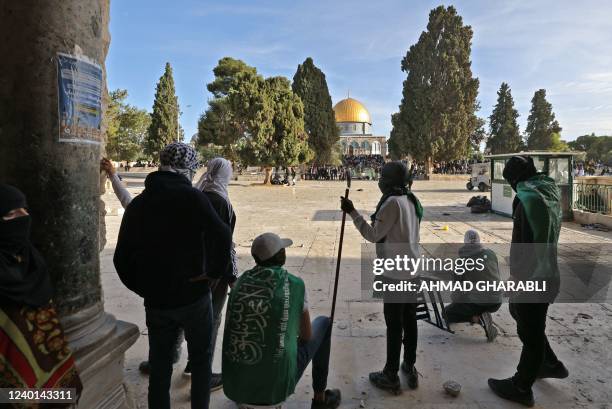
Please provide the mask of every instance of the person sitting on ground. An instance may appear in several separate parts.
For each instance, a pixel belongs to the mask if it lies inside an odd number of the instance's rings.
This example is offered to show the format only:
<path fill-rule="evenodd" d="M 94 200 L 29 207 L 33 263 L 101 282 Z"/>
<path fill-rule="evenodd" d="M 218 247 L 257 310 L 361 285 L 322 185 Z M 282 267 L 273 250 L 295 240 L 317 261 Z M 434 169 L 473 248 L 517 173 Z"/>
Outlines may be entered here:
<path fill-rule="evenodd" d="M 311 409 L 333 409 L 339 406 L 341 399 L 340 391 L 336 389 L 326 390 L 331 340 L 331 322 L 329 317 L 319 316 L 311 324 L 305 287 L 302 279 L 289 273 L 283 267 L 286 260 L 285 248 L 292 244 L 292 240 L 284 239 L 273 233 L 263 233 L 252 242 L 251 253 L 257 264 L 254 268 L 243 273 L 234 285 L 229 297 L 224 334 L 222 368 L 225 395 L 244 409 L 265 405 L 280 408 L 285 400 L 293 393 L 296 385 L 311 360 L 313 364 L 312 371 L 314 398 L 311 405 Z"/>
<path fill-rule="evenodd" d="M 49 391 L 59 388 L 74 388 L 77 402 L 83 388 L 75 363 L 74 357 L 52 301 L 53 291 L 48 267 L 43 257 L 32 244 L 30 234 L 32 219 L 27 209 L 26 197 L 18 188 L 0 182 L 0 387 L 9 389 L 22 388 L 44 388 Z M 62 404 L 54 403 L 53 408 L 73 407 L 71 403 Z M 7 401 L 8 407 L 32 407 L 29 405 L 11 404 Z"/>
<path fill-rule="evenodd" d="M 470 292 L 454 292 L 451 297 L 453 302 L 444 308 L 449 323 L 457 323 L 466 322 L 480 324 L 484 329 L 488 342 L 492 342 L 496 337 L 498 332 L 492 321 L 491 313 L 497 311 L 501 307 L 502 297 L 501 292 L 479 292 L 474 290 Z M 479 235 L 475 230 L 468 230 L 464 236 L 464 245 L 459 250 L 459 257 L 466 259 L 484 259 L 484 270 L 474 269 L 461 275 L 454 274 L 453 278 L 474 283 L 481 281 L 500 281 L 498 262 L 495 252 L 482 246 Z"/>

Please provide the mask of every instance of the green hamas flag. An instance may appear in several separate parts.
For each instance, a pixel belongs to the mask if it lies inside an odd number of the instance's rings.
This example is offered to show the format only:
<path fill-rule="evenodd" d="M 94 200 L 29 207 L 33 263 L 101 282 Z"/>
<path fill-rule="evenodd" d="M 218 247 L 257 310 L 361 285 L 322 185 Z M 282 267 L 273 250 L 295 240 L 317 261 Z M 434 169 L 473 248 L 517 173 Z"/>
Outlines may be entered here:
<path fill-rule="evenodd" d="M 228 303 L 223 344 L 222 370 L 225 396 L 237 403 L 271 405 L 282 402 L 294 392 L 297 373 L 297 342 L 304 301 L 305 286 L 302 280 L 290 274 L 281 267 L 267 267 L 257 266 L 242 275 L 236 282 L 230 294 Z"/>

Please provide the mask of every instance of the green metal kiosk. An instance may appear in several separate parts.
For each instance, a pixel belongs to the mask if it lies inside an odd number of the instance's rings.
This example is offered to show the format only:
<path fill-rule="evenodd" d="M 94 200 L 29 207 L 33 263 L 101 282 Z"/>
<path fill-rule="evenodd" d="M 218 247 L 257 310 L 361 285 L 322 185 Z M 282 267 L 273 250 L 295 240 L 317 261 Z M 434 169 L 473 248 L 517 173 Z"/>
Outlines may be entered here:
<path fill-rule="evenodd" d="M 561 204 L 563 220 L 572 220 L 572 198 L 573 172 L 574 156 L 583 156 L 583 152 L 561 152 L 531 151 L 507 154 L 488 155 L 484 157 L 489 159 L 491 164 L 491 198 L 492 210 L 496 213 L 508 216 L 512 216 L 512 205 L 515 195 L 510 185 L 503 178 L 503 170 L 507 161 L 512 157 L 519 155 L 532 157 L 536 168 L 538 172 L 543 172 L 556 181 L 561 191 Z"/>

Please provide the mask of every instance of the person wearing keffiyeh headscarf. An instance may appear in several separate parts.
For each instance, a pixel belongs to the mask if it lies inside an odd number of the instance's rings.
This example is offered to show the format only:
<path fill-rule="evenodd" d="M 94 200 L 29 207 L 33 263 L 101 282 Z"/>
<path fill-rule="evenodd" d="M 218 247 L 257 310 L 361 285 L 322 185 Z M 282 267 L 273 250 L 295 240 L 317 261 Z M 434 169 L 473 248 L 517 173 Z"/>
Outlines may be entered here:
<path fill-rule="evenodd" d="M 166 146 L 160 153 L 160 171 L 168 171 L 178 173 L 183 175 L 192 181 L 195 174 L 199 166 L 199 163 L 197 159 L 197 153 L 194 148 L 187 144 L 180 142 L 173 142 Z"/>
<path fill-rule="evenodd" d="M 236 222 L 236 217 L 229 198 L 228 187 L 230 181 L 232 177 L 232 167 L 231 162 L 221 157 L 217 157 L 209 160 L 206 167 L 206 171 L 195 185 L 196 188 L 203 191 L 208 198 L 219 216 L 230 228 L 233 234 Z M 213 329 L 211 345 L 212 352 L 214 357 L 215 345 L 219 327 L 220 327 L 222 311 L 226 302 L 229 286 L 232 286 L 238 275 L 236 254 L 233 242 L 232 244 L 231 255 L 232 261 L 231 266 L 226 270 L 221 278 L 212 292 L 213 320 Z M 211 391 L 222 388 L 222 377 L 220 373 L 212 373 L 211 382 Z"/>
<path fill-rule="evenodd" d="M 171 143 L 160 153 L 160 169 L 147 175 L 144 191 L 130 202 L 123 217 L 113 261 L 120 279 L 128 288 L 144 298 L 149 345 L 149 363 L 150 369 L 148 399 L 150 408 L 170 409 L 170 383 L 172 372 L 172 356 L 176 340 L 182 328 L 187 340 L 191 375 L 191 404 L 193 408 L 209 407 L 211 370 L 210 359 L 212 320 L 211 286 L 231 267 L 231 229 L 219 216 L 204 193 L 192 186 L 191 181 L 198 167 L 197 154 L 191 146 L 181 143 Z"/>
<path fill-rule="evenodd" d="M 371 217 L 372 223 L 368 224 L 365 219 L 355 208 L 350 200 L 341 197 L 341 209 L 350 215 L 355 226 L 366 240 L 377 244 L 377 258 L 394 258 L 395 255 L 419 258 L 419 238 L 420 224 L 423 214 L 423 209 L 418 199 L 407 187 L 410 177 L 408 170 L 401 161 L 386 163 L 381 170 L 381 176 L 378 184 L 382 195 L 374 213 Z M 418 374 L 415 367 L 417 342 L 416 302 L 408 294 L 400 300 L 390 301 L 385 293 L 384 314 L 387 327 L 387 360 L 383 371 L 369 373 L 369 379 L 377 387 L 397 391 L 400 387 L 399 373 L 402 342 L 404 347 L 404 356 L 401 368 L 407 375 L 409 388 L 418 388 Z M 382 278 L 383 282 L 415 279 L 414 275 L 406 276 L 402 273 L 398 276 L 384 272 Z M 399 250 L 403 254 L 396 254 Z"/>

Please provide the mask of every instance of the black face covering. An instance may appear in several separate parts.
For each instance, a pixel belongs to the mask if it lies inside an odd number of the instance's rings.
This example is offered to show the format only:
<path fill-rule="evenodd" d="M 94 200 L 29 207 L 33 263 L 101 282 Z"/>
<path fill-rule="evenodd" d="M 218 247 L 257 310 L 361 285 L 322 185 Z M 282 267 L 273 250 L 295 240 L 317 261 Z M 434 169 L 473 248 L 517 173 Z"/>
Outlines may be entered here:
<path fill-rule="evenodd" d="M 23 216 L 4 221 L 4 216 L 13 210 L 26 207 L 25 196 L 17 189 L 8 185 L 0 184 L 0 228 L 0 305 L 9 304 L 40 306 L 47 304 L 52 296 L 52 290 L 46 266 L 42 257 L 30 243 L 30 230 L 31 220 L 30 216 Z"/>
<path fill-rule="evenodd" d="M 511 186 L 514 191 L 516 191 L 517 184 L 534 176 L 537 172 L 532 157 L 526 156 L 513 156 L 506 164 L 503 171 L 503 176 Z"/>
<path fill-rule="evenodd" d="M 407 168 L 402 162 L 389 162 L 384 165 L 381 170 L 381 175 L 378 184 L 379 188 L 384 195 L 390 194 L 394 191 L 405 190 L 409 180 L 409 173 Z"/>

